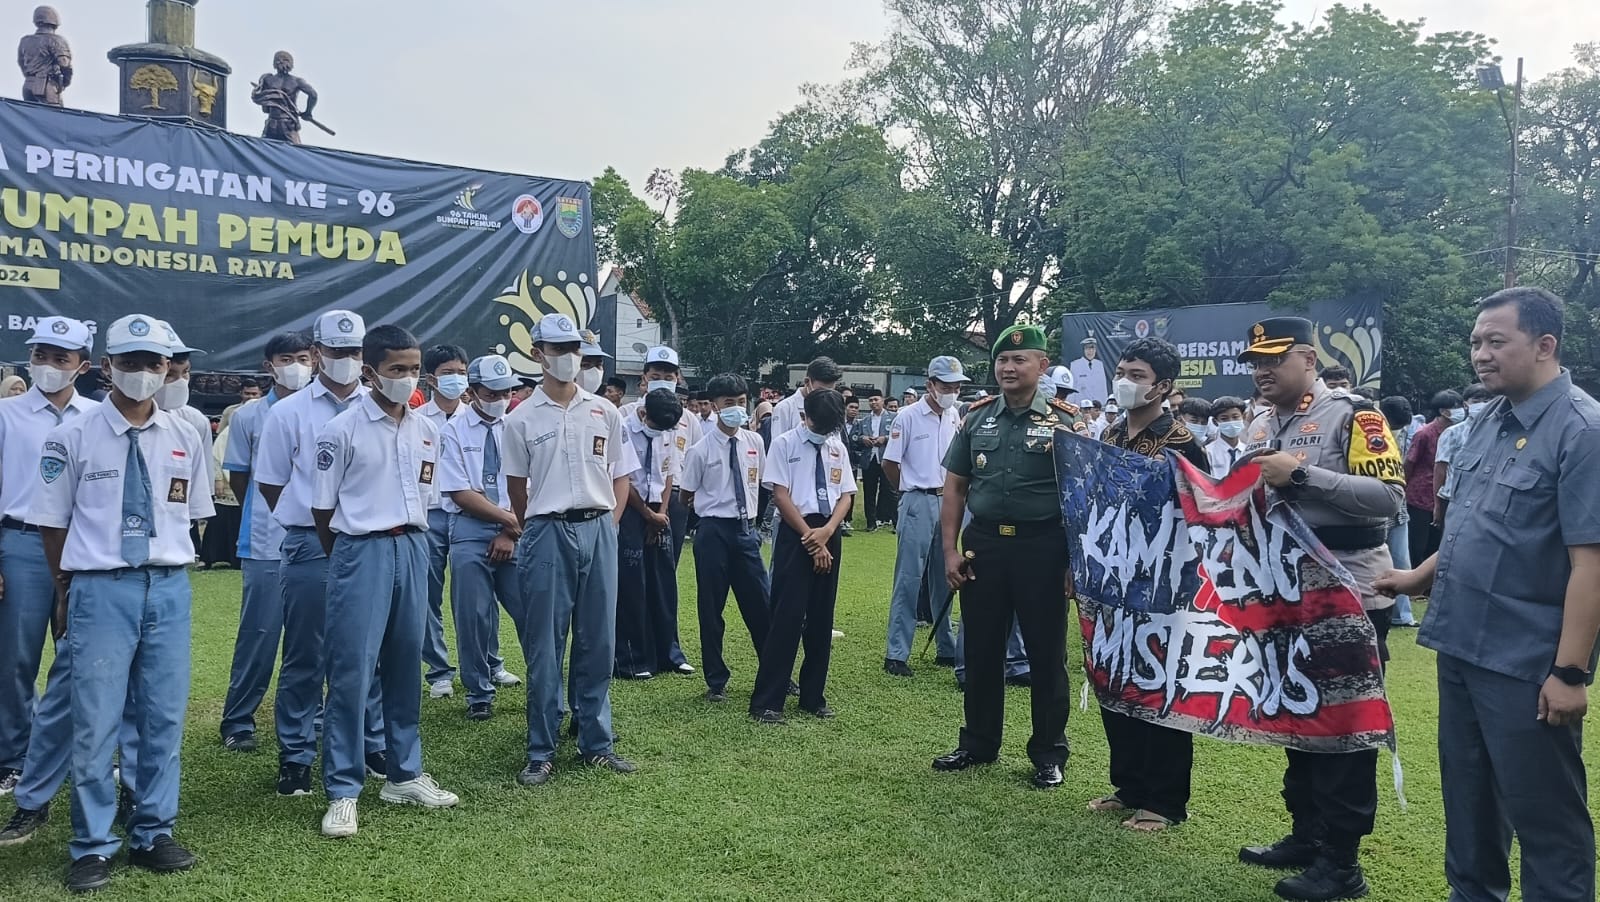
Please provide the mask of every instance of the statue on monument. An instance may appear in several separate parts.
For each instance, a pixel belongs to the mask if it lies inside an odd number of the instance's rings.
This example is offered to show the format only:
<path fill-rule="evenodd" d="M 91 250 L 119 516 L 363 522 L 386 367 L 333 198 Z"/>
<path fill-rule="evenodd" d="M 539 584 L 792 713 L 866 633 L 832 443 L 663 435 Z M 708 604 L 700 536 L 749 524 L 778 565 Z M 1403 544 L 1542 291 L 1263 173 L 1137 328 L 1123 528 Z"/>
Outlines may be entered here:
<path fill-rule="evenodd" d="M 263 76 L 252 88 L 252 100 L 268 115 L 262 136 L 300 145 L 300 125 L 302 118 L 330 131 L 315 121 L 312 114 L 318 99 L 317 93 L 307 81 L 291 74 L 294 66 L 292 54 L 281 50 L 273 56 L 274 72 Z M 305 110 L 299 110 L 296 97 L 302 93 L 306 95 Z"/>
<path fill-rule="evenodd" d="M 23 99 L 29 102 L 63 106 L 62 93 L 71 83 L 73 72 L 71 52 L 68 41 L 57 33 L 60 23 L 59 13 L 51 6 L 40 6 L 33 12 L 33 22 L 37 29 L 36 33 L 22 37 L 18 51 L 18 62 L 24 76 Z"/>

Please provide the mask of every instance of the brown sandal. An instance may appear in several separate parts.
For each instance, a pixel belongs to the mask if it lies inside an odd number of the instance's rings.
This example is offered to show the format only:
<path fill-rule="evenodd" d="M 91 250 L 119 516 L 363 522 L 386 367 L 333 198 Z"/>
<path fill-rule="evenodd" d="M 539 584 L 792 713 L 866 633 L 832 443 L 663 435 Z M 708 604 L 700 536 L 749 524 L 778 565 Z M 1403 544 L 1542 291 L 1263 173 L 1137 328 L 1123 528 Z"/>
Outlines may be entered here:
<path fill-rule="evenodd" d="M 1088 804 L 1088 809 L 1092 812 L 1102 813 L 1128 810 L 1126 806 L 1115 793 L 1092 800 Z"/>
<path fill-rule="evenodd" d="M 1122 822 L 1122 826 L 1135 831 L 1147 833 L 1153 833 L 1160 832 L 1175 826 L 1176 822 L 1166 817 L 1144 809 L 1139 809 L 1134 812 L 1133 816 Z"/>

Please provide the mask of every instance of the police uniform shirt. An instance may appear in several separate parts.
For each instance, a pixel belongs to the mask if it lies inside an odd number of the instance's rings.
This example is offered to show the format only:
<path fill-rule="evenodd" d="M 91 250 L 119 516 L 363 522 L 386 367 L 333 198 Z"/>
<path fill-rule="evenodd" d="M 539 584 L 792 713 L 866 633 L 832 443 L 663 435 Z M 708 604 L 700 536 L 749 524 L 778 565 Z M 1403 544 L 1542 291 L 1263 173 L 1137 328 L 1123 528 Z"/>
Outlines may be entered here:
<path fill-rule="evenodd" d="M 676 429 L 662 432 L 653 438 L 646 433 L 645 423 L 635 415 L 626 421 L 627 433 L 639 466 L 629 474 L 632 484 L 646 504 L 656 504 L 662 500 L 667 479 L 677 480 L 682 472 L 679 463 L 681 456 L 676 450 L 678 434 Z M 650 466 L 647 472 L 643 464 L 648 453 Z M 690 428 L 699 431 L 695 421 L 691 423 Z"/>
<path fill-rule="evenodd" d="M 893 421 L 888 442 L 883 448 L 883 459 L 900 465 L 899 491 L 924 490 L 942 490 L 945 481 L 944 456 L 961 424 L 954 409 L 936 410 L 924 399 L 900 411 Z"/>
<path fill-rule="evenodd" d="M 47 433 L 59 425 L 71 422 L 100 406 L 98 402 L 75 393 L 65 408 L 60 411 L 34 386 L 22 395 L 0 400 L 0 516 L 21 522 L 27 521 L 34 496 L 39 486 L 39 456 Z"/>
<path fill-rule="evenodd" d="M 265 396 L 241 406 L 230 423 L 223 464 L 224 471 L 252 473 L 248 497 L 239 500 L 245 508 L 238 547 L 241 558 L 264 561 L 278 561 L 285 529 L 273 516 L 257 487 L 257 474 L 253 472 L 260 448 L 260 442 L 268 415 L 279 400 L 272 391 Z"/>
<path fill-rule="evenodd" d="M 317 435 L 334 417 L 358 403 L 368 390 L 359 385 L 344 402 L 340 402 L 318 378 L 308 386 L 274 405 L 266 416 L 254 469 L 255 480 L 259 483 L 284 487 L 272 516 L 284 527 L 314 527 L 311 511 L 317 451 Z"/>
<path fill-rule="evenodd" d="M 68 529 L 61 560 L 62 570 L 75 572 L 119 570 L 131 566 L 122 558 L 124 482 L 129 451 L 129 424 L 113 403 L 108 402 L 48 432 L 38 457 L 38 486 L 28 520 L 43 527 Z M 157 410 L 137 438 L 148 475 L 152 518 L 147 566 L 186 566 L 194 561 L 195 551 L 190 535 L 190 522 L 214 516 L 210 463 L 203 453 L 203 443 L 192 427 L 168 412 Z"/>
<path fill-rule="evenodd" d="M 759 433 L 740 428 L 732 437 L 719 430 L 689 450 L 685 459 L 682 480 L 683 491 L 695 493 L 694 509 L 700 517 L 737 519 L 740 515 L 735 492 L 743 490 L 745 496 L 744 518 L 753 518 L 758 510 L 759 492 L 766 463 L 766 449 Z M 734 455 L 739 466 L 737 472 L 729 472 L 728 455 L 729 442 L 735 444 Z"/>
<path fill-rule="evenodd" d="M 1565 369 L 1560 376 L 1519 404 L 1498 398 L 1479 414 L 1450 467 L 1459 475 L 1439 548 L 1430 606 L 1417 643 L 1514 679 L 1541 685 L 1553 666 L 1562 628 L 1571 567 L 1568 548 L 1600 542 L 1600 403 L 1574 385 Z M 1587 665 L 1593 671 L 1597 655 L 1591 651 Z"/>
<path fill-rule="evenodd" d="M 854 494 L 857 490 L 847 451 L 837 434 L 830 434 L 821 446 L 814 445 L 806 440 L 803 430 L 795 429 L 778 436 L 772 441 L 761 483 L 767 487 L 784 486 L 789 490 L 793 502 L 803 515 L 818 514 L 829 517 L 842 495 Z M 820 447 L 828 504 L 826 509 L 822 508 L 817 496 L 815 464 Z"/>
<path fill-rule="evenodd" d="M 428 420 L 434 427 L 437 433 L 442 436 L 448 423 L 460 418 L 464 413 L 471 412 L 470 405 L 463 396 L 454 415 L 447 415 L 438 405 L 435 398 L 410 411 Z M 441 492 L 437 497 L 431 509 L 438 509 L 442 507 L 449 512 L 450 508 L 447 497 Z"/>
<path fill-rule="evenodd" d="M 619 409 L 606 400 L 578 389 L 569 407 L 562 408 L 539 388 L 506 418 L 502 455 L 506 476 L 528 479 L 527 517 L 581 510 L 614 510 L 616 503 L 612 480 L 630 475 L 641 466 L 627 437 Z"/>
<path fill-rule="evenodd" d="M 450 497 L 452 492 L 469 491 L 485 493 L 484 454 L 486 437 L 492 432 L 501 451 L 501 464 L 496 477 L 500 508 L 510 511 L 510 503 L 505 477 L 505 418 L 489 422 L 475 410 L 469 409 L 463 414 L 449 419 L 440 434 L 440 454 L 437 486 L 443 498 L 442 508 L 452 514 L 461 514 L 464 510 Z"/>
<path fill-rule="evenodd" d="M 1213 440 L 1205 446 L 1210 468 L 1210 475 L 1214 478 L 1221 479 L 1229 473 L 1239 458 L 1243 457 L 1245 450 L 1243 443 L 1230 446 L 1227 442 L 1219 438 Z"/>
<path fill-rule="evenodd" d="M 771 416 L 771 435 L 775 438 L 800 427 L 803 423 L 803 412 L 804 396 L 802 392 L 797 390 L 774 405 Z"/>
<path fill-rule="evenodd" d="M 409 525 L 423 531 L 428 527 L 427 512 L 437 501 L 438 432 L 431 421 L 408 411 L 396 422 L 369 393 L 326 425 L 316 439 L 313 508 L 333 511 L 330 527 L 336 532 L 355 537 Z"/>

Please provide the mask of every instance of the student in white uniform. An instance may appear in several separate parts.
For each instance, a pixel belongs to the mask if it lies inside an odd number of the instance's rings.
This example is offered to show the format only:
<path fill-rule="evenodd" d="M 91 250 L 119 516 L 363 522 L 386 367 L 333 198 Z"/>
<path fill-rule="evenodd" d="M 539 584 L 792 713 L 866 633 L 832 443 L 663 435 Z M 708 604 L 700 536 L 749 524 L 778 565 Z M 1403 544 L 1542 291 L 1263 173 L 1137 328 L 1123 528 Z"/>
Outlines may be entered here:
<path fill-rule="evenodd" d="M 24 394 L 0 400 L 0 560 L 4 594 L 0 599 L 0 796 L 15 791 L 17 810 L 0 834 L 0 846 L 24 842 L 48 817 L 49 802 L 65 778 L 71 742 L 69 657 L 63 644 L 57 645 L 45 695 L 35 703 L 35 687 L 56 595 L 38 527 L 27 521 L 39 484 L 39 457 L 47 432 L 59 425 L 72 422 L 96 408 L 99 403 L 75 393 L 74 381 L 90 367 L 93 336 L 86 322 L 54 316 L 39 319 L 29 340 L 31 387 Z"/>
<path fill-rule="evenodd" d="M 506 419 L 504 463 L 512 509 L 525 528 L 517 549 L 519 580 L 527 608 L 522 638 L 529 674 L 527 763 L 516 779 L 521 785 L 538 786 L 551 779 L 562 705 L 561 650 L 557 643 L 557 623 L 570 617 L 572 632 L 571 684 L 580 755 L 585 764 L 627 774 L 636 768 L 613 751 L 609 689 L 614 660 L 617 571 L 617 522 L 626 503 L 631 473 L 640 467 L 616 407 L 575 384 L 581 367 L 582 337 L 570 316 L 556 314 L 542 317 L 535 334 L 534 356 L 544 371 L 544 382 Z"/>
<path fill-rule="evenodd" d="M 642 465 L 632 474 L 627 506 L 619 522 L 619 554 L 614 675 L 620 679 L 648 680 L 657 672 L 695 673 L 679 647 L 677 628 L 678 600 L 668 506 L 680 475 L 680 456 L 674 447 L 676 429 L 684 419 L 696 430 L 698 421 L 682 407 L 672 391 L 652 390 L 624 419 L 626 436 Z"/>
<path fill-rule="evenodd" d="M 422 353 L 414 336 L 403 328 L 385 324 L 366 331 L 363 341 L 364 374 L 374 388 L 327 424 L 318 434 L 312 508 L 318 537 L 328 558 L 325 658 L 328 689 L 323 726 L 323 781 L 330 803 L 321 825 L 325 837 L 348 837 L 357 833 L 357 800 L 364 784 L 364 708 L 375 673 L 381 682 L 388 771 L 379 799 L 394 804 L 412 804 L 431 809 L 455 806 L 459 800 L 423 771 L 419 728 L 421 687 L 415 677 L 425 630 L 428 510 L 437 494 L 438 434 L 430 421 L 413 414 L 408 405 L 421 375 Z"/>
<path fill-rule="evenodd" d="M 804 380 L 798 390 L 780 401 L 774 406 L 772 414 L 771 433 L 774 440 L 779 436 L 800 427 L 803 419 L 803 408 L 805 396 L 815 389 L 833 389 L 843 377 L 842 369 L 829 357 L 818 357 L 808 364 Z"/>
<path fill-rule="evenodd" d="M 723 613 L 730 588 L 758 656 L 771 626 L 770 582 L 760 554 L 761 540 L 754 523 L 766 458 L 765 444 L 758 433 L 744 428 L 749 422 L 747 382 L 737 374 L 721 374 L 708 381 L 707 392 L 716 411 L 717 431 L 689 450 L 684 463 L 683 488 L 685 499 L 699 515 L 694 554 L 703 670 L 707 685 L 706 698 L 712 702 L 724 702 L 730 673 L 722 654 L 725 627 Z"/>
<path fill-rule="evenodd" d="M 944 454 L 962 424 L 956 413 L 961 385 L 969 380 L 955 357 L 942 356 L 931 359 L 927 372 L 927 391 L 921 401 L 903 408 L 895 418 L 883 456 L 884 476 L 899 497 L 897 544 L 884 670 L 891 675 L 912 677 L 909 658 L 915 638 L 919 589 L 925 584 L 937 593 L 944 566 L 939 520 L 945 479 Z M 934 613 L 937 665 L 955 667 L 955 639 L 947 609 Z"/>
<path fill-rule="evenodd" d="M 850 509 L 856 485 L 845 446 L 837 433 L 845 416 L 842 396 L 830 389 L 813 389 L 806 397 L 802 427 L 774 438 L 762 481 L 772 489 L 781 520 L 773 545 L 773 622 L 762 650 L 749 712 L 758 723 L 784 723 L 783 710 L 796 655 L 803 641 L 805 656 L 799 675 L 799 708 L 821 719 L 835 716 L 825 697 L 842 542 L 838 531 Z"/>
<path fill-rule="evenodd" d="M 1218 435 L 1206 447 L 1212 477 L 1220 479 L 1226 476 L 1244 453 L 1241 440 L 1246 424 L 1247 402 L 1242 398 L 1226 396 L 1212 402 L 1210 412 Z"/>
<path fill-rule="evenodd" d="M 516 624 L 523 621 L 523 605 L 515 567 L 515 544 L 523 529 L 511 511 L 504 473 L 504 420 L 511 393 L 521 382 L 504 357 L 492 355 L 473 359 L 468 368 L 468 410 L 448 422 L 440 438 L 439 488 L 450 516 L 451 600 L 461 678 L 467 697 L 467 717 L 478 722 L 492 718 L 496 688 L 491 645 L 503 606 Z"/>
<path fill-rule="evenodd" d="M 256 486 L 284 531 L 279 569 L 284 608 L 283 647 L 275 704 L 275 722 L 280 758 L 277 794 L 292 796 L 310 795 L 310 767 L 317 755 L 316 717 L 323 701 L 325 677 L 324 634 L 327 600 L 328 560 L 316 531 L 311 505 L 318 454 L 317 435 L 328 422 L 360 400 L 367 391 L 361 384 L 364 322 L 357 313 L 337 309 L 319 315 L 312 334 L 320 375 L 311 385 L 276 404 L 267 415 L 255 464 Z M 374 680 L 368 701 L 366 760 L 370 776 L 387 774 L 380 684 Z"/>
<path fill-rule="evenodd" d="M 276 661 L 284 622 L 284 600 L 279 577 L 280 548 L 285 533 L 256 487 L 253 471 L 267 414 L 280 402 L 307 386 L 313 378 L 313 348 L 309 332 L 284 332 L 273 337 L 266 343 L 264 366 L 273 376 L 273 385 L 263 398 L 240 407 L 230 422 L 223 464 L 235 496 L 242 505 L 238 553 L 241 564 L 243 588 L 239 626 L 220 726 L 223 749 L 246 752 L 257 749 L 255 714 L 268 689 Z"/>
<path fill-rule="evenodd" d="M 133 782 L 134 806 L 126 831 L 131 863 L 159 872 L 187 870 L 196 859 L 172 838 L 178 810 L 179 759 L 190 677 L 190 583 L 185 567 L 195 559 L 189 523 L 212 515 L 210 463 L 195 429 L 155 405 L 153 397 L 163 384 L 173 346 L 155 318 L 137 314 L 118 318 L 107 330 L 107 355 L 102 365 L 113 386 L 105 404 L 52 430 L 45 439 L 39 465 L 40 482 L 29 519 L 40 526 L 45 556 L 54 578 L 63 586 L 51 627 L 58 640 L 64 637 L 74 661 L 71 692 L 73 827 L 67 885 L 74 891 L 91 891 L 110 883 L 110 859 L 123 843 L 113 832 L 117 793 L 112 764 L 124 707 L 132 704 L 141 747 Z"/>
<path fill-rule="evenodd" d="M 680 470 L 683 457 L 690 448 L 702 440 L 703 432 L 695 427 L 694 417 L 688 415 L 689 405 L 687 390 L 681 383 L 681 372 L 677 352 L 670 347 L 659 346 L 648 349 L 641 379 L 641 399 L 621 406 L 624 423 L 636 410 L 644 395 L 651 391 L 666 389 L 675 392 L 686 412 L 673 431 L 673 448 Z M 683 503 L 680 492 L 674 489 L 668 508 L 673 548 L 673 567 L 675 572 L 685 544 L 693 512 Z M 590 352 L 586 346 L 584 353 L 587 360 Z M 595 346 L 594 351 L 604 353 Z"/>

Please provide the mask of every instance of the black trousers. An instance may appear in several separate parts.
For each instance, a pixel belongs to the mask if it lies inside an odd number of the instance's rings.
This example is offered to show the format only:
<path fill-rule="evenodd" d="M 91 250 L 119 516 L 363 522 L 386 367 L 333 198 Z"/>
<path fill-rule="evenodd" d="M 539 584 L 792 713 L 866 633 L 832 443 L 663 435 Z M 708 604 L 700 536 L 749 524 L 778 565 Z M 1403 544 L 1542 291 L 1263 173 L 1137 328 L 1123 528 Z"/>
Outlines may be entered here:
<path fill-rule="evenodd" d="M 1377 804 L 1376 774 L 1378 749 L 1370 749 L 1338 754 L 1312 753 L 1289 749 L 1285 751 L 1288 759 L 1282 795 L 1293 822 L 1294 835 L 1322 840 L 1336 850 L 1355 851 L 1362 838 L 1373 831 Z"/>
<path fill-rule="evenodd" d="M 719 691 L 724 690 L 731 675 L 722 655 L 725 624 L 723 613 L 729 591 L 733 592 L 742 618 L 758 657 L 771 627 L 770 584 L 760 552 L 761 540 L 753 523 L 736 519 L 701 517 L 693 551 L 696 569 L 698 619 L 701 639 L 702 669 L 708 688 Z"/>
<path fill-rule="evenodd" d="M 1409 519 L 1408 530 L 1408 542 L 1413 566 L 1419 566 L 1438 550 L 1441 538 L 1441 531 L 1433 525 L 1433 510 L 1408 506 Z"/>
<path fill-rule="evenodd" d="M 642 516 L 630 508 L 624 512 L 618 531 L 618 549 L 615 672 L 620 675 L 666 671 L 686 661 L 679 646 L 677 634 L 677 586 L 673 564 L 670 534 L 664 533 L 653 542 L 646 540 L 646 525 Z"/>
<path fill-rule="evenodd" d="M 825 705 L 824 691 L 831 652 L 833 619 L 837 593 L 842 544 L 840 533 L 835 533 L 828 545 L 835 564 L 828 573 L 816 573 L 810 556 L 801 543 L 799 534 L 781 520 L 774 536 L 772 581 L 774 588 L 771 626 L 763 645 L 750 711 L 783 710 L 796 655 L 803 644 L 805 655 L 799 674 L 799 706 L 806 710 L 815 710 Z M 828 519 L 818 514 L 805 517 L 808 527 L 824 526 Z"/>
<path fill-rule="evenodd" d="M 864 462 L 862 468 L 862 494 L 864 498 L 865 514 L 869 528 L 880 522 L 897 523 L 898 513 L 898 497 L 884 473 L 881 462 L 869 455 Z"/>
<path fill-rule="evenodd" d="M 1101 708 L 1101 713 L 1110 752 L 1110 781 L 1119 800 L 1130 809 L 1145 809 L 1177 822 L 1187 819 L 1187 803 L 1190 797 L 1193 760 L 1193 734 Z"/>
<path fill-rule="evenodd" d="M 682 502 L 680 492 L 675 489 L 671 496 L 667 512 L 670 520 L 670 530 L 672 542 L 672 562 L 674 569 L 678 566 L 685 543 L 690 522 L 691 512 L 687 506 Z"/>
<path fill-rule="evenodd" d="M 996 526 L 975 521 L 964 531 L 964 548 L 975 555 L 968 567 L 977 578 L 967 583 L 959 594 L 965 635 L 966 690 L 964 696 L 965 725 L 961 731 L 959 747 L 984 760 L 997 757 L 1001 744 L 1004 716 L 1006 647 L 1014 615 L 1020 627 L 1031 668 L 1032 734 L 1026 748 L 1035 765 L 1065 764 L 1069 751 L 1065 733 L 1071 701 L 1065 661 L 1067 609 L 1065 586 L 1067 558 L 1062 552 L 1063 531 L 1060 523 L 1022 524 L 1014 537 L 999 536 Z"/>

